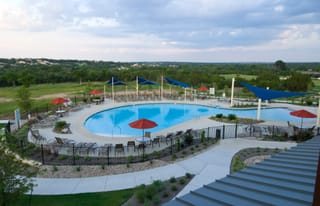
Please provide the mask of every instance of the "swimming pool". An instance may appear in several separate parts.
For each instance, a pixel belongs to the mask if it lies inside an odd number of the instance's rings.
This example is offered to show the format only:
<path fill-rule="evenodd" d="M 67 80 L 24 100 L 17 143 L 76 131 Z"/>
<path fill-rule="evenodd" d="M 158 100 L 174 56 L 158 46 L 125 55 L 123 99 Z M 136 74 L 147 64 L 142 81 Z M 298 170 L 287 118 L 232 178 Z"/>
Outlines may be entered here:
<path fill-rule="evenodd" d="M 229 114 L 234 114 L 240 117 L 252 118 L 255 119 L 257 115 L 257 109 L 241 109 L 233 110 L 199 105 L 189 104 L 156 103 L 158 104 L 141 104 L 124 106 L 101 111 L 90 116 L 84 123 L 85 128 L 91 133 L 102 136 L 119 137 L 141 136 L 142 131 L 137 129 L 131 128 L 128 124 L 141 118 L 146 118 L 155 122 L 159 125 L 158 126 L 147 130 L 153 133 L 187 121 L 196 118 L 206 116 L 210 116 L 222 113 L 226 116 Z M 288 114 L 292 111 L 285 108 L 267 108 L 265 109 L 261 109 L 261 120 L 267 120 L 288 121 L 297 122 L 301 119 Z"/>

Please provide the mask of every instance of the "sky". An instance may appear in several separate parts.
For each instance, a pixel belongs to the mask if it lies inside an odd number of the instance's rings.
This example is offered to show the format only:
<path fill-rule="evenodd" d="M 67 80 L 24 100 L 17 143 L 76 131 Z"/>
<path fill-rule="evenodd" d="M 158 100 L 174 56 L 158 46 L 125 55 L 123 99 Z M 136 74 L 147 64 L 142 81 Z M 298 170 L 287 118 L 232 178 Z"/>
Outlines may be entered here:
<path fill-rule="evenodd" d="M 143 61 L 172 61 L 195 62 L 273 62 L 280 60 L 287 62 L 320 62 L 320 0 L 315 0 L 0 0 L 0 58 L 42 58 L 98 60 L 128 62 Z"/>

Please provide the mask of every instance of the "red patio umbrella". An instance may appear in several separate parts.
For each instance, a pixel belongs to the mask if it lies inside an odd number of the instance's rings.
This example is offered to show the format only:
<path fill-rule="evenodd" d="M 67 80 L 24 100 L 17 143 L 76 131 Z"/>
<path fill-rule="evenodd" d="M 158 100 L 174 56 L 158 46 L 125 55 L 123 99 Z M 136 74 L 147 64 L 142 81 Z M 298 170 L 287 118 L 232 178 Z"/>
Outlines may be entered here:
<path fill-rule="evenodd" d="M 97 90 L 95 89 L 91 91 L 90 92 L 89 94 L 93 95 L 102 94 L 102 91 L 101 90 Z"/>
<path fill-rule="evenodd" d="M 69 102 L 69 100 L 64 98 L 58 97 L 60 98 L 56 98 L 50 101 L 50 104 L 59 105 L 59 104 L 63 104 Z"/>
<path fill-rule="evenodd" d="M 303 122 L 303 118 L 314 118 L 318 117 L 314 114 L 308 111 L 301 109 L 303 110 L 298 110 L 290 112 L 290 115 L 298 117 L 302 118 L 301 119 L 301 127 L 302 129 Z"/>
<path fill-rule="evenodd" d="M 138 120 L 137 120 L 133 122 L 129 123 L 129 126 L 133 128 L 140 129 L 146 129 L 153 128 L 157 126 L 157 123 L 154 122 L 150 120 L 143 118 Z"/>
<path fill-rule="evenodd" d="M 208 91 L 208 88 L 204 86 L 203 86 L 199 88 L 198 87 L 198 91 Z"/>
<path fill-rule="evenodd" d="M 141 119 L 140 119 L 130 123 L 129 124 L 130 127 L 138 129 L 142 129 L 143 131 L 143 136 L 142 136 L 144 139 L 144 129 L 154 128 L 154 127 L 158 126 L 157 123 L 154 122 L 150 120 L 143 118 Z"/>
<path fill-rule="evenodd" d="M 144 143 L 144 129 L 146 129 L 153 128 L 157 126 L 157 123 L 154 122 L 150 120 L 142 118 L 143 119 L 140 119 L 136 121 L 129 123 L 129 126 L 133 128 L 140 129 L 142 129 L 143 130 L 142 135 L 142 139 L 143 145 Z M 143 161 L 144 159 L 144 145 L 143 146 Z"/>

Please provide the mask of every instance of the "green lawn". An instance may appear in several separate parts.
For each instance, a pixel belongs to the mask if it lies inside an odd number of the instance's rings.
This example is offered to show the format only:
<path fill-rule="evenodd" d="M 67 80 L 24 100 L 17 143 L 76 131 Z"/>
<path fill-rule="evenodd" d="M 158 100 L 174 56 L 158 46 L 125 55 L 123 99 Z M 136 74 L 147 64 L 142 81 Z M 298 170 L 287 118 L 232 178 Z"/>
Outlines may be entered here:
<path fill-rule="evenodd" d="M 70 195 L 47 195 L 41 196 L 37 195 L 33 195 L 30 200 L 30 196 L 24 196 L 21 200 L 17 201 L 10 205 L 14 206 L 29 205 L 29 202 L 31 201 L 30 205 L 35 206 L 79 206 L 118 206 L 122 203 L 129 199 L 134 193 L 134 189 L 126 189 L 128 190 L 123 190 L 107 192 L 95 193 L 89 193 Z"/>
<path fill-rule="evenodd" d="M 256 78 L 258 76 L 254 75 L 247 75 L 239 74 L 241 75 L 237 74 L 223 74 L 219 76 L 222 76 L 227 79 L 230 79 L 240 77 L 246 80 L 251 80 Z"/>

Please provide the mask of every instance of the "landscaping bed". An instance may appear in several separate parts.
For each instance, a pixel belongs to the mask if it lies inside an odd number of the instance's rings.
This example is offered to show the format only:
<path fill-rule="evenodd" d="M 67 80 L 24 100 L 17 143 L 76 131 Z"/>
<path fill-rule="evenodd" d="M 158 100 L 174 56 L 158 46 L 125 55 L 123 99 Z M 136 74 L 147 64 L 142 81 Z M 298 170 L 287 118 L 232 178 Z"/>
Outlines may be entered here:
<path fill-rule="evenodd" d="M 193 177 L 190 173 L 186 173 L 186 175 L 178 178 L 172 177 L 169 180 L 165 181 L 155 180 L 152 184 L 148 185 L 140 185 L 140 186 L 136 188 L 134 195 L 127 201 L 122 205 L 125 206 L 131 206 L 156 205 L 160 205 L 171 200 L 172 199 L 190 182 Z"/>
<path fill-rule="evenodd" d="M 241 150 L 234 155 L 230 166 L 230 173 L 236 172 L 245 168 L 251 165 L 259 162 L 265 159 L 266 158 L 268 158 L 275 154 L 283 150 L 281 150 L 277 148 L 273 149 L 267 148 L 263 148 L 258 147 L 254 148 L 249 148 Z"/>

